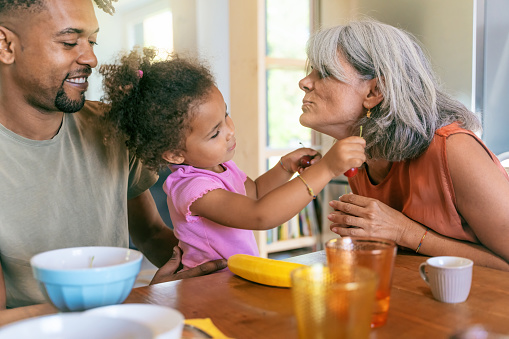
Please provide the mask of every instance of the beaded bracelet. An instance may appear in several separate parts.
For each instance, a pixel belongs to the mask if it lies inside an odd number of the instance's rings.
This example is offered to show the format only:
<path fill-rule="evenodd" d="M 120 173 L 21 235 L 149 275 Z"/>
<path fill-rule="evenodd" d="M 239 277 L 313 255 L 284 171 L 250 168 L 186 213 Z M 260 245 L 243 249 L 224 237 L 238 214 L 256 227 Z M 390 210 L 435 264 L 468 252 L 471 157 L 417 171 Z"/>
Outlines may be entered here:
<path fill-rule="evenodd" d="M 289 170 L 283 165 L 282 159 L 281 157 L 279 163 L 284 170 L 291 174 L 295 173 L 294 172 Z"/>
<path fill-rule="evenodd" d="M 421 239 L 419 244 L 415 251 L 417 253 L 418 253 L 423 242 L 423 241 L 427 234 L 430 229 L 431 228 L 427 227 L 425 232 Z"/>
<path fill-rule="evenodd" d="M 299 175 L 298 174 L 298 178 L 300 178 L 300 179 L 305 185 L 307 189 L 310 196 L 314 199 L 316 198 L 316 195 L 314 195 L 313 189 L 309 186 L 305 180 Z"/>

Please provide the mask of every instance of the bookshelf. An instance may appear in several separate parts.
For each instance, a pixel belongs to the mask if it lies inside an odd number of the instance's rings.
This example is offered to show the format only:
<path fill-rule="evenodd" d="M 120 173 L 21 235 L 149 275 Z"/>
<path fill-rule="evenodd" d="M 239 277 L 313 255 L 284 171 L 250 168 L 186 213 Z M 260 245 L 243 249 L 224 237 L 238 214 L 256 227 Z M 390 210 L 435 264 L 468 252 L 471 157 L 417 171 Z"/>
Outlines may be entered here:
<path fill-rule="evenodd" d="M 320 235 L 320 239 L 322 246 L 329 240 L 339 237 L 339 235 L 330 231 L 329 226 L 331 222 L 329 221 L 327 217 L 334 210 L 329 206 L 328 202 L 335 199 L 344 194 L 351 192 L 348 182 L 347 178 L 342 175 L 330 181 L 330 183 L 326 186 L 322 192 L 324 204 L 322 204 L 322 222 L 321 222 L 324 226 Z"/>
<path fill-rule="evenodd" d="M 332 212 L 332 208 L 328 205 L 329 201 L 337 198 L 343 194 L 351 192 L 346 177 L 341 176 L 334 179 L 324 188 L 315 201 L 311 202 L 307 207 L 296 216 L 284 224 L 276 228 L 265 231 L 254 231 L 261 257 L 268 257 L 268 253 L 273 253 L 287 251 L 300 248 L 311 247 L 316 251 L 324 248 L 324 244 L 329 240 L 338 237 L 338 235 L 329 230 L 330 223 L 326 216 Z"/>
<path fill-rule="evenodd" d="M 268 257 L 269 253 L 281 252 L 304 247 L 312 247 L 317 250 L 320 249 L 321 227 L 320 223 L 321 209 L 321 199 L 317 199 L 309 203 L 302 211 L 287 222 L 273 229 L 265 231 L 255 231 L 255 236 L 257 240 L 259 251 L 261 257 Z"/>

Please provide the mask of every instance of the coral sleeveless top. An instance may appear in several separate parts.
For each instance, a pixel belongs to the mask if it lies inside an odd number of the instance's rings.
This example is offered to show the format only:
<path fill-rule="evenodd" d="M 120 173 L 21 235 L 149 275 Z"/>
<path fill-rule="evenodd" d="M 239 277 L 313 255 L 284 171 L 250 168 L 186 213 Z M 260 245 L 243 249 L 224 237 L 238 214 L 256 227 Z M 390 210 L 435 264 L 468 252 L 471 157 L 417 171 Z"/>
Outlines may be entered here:
<path fill-rule="evenodd" d="M 401 162 L 394 162 L 386 178 L 377 185 L 371 183 L 365 168 L 360 168 L 357 176 L 348 179 L 353 193 L 376 199 L 401 212 L 409 218 L 426 226 L 441 234 L 452 238 L 474 242 L 479 242 L 471 229 L 458 213 L 456 206 L 456 199 L 448 166 L 446 152 L 446 139 L 451 135 L 459 133 L 465 133 L 475 138 L 491 157 L 505 177 L 509 180 L 508 174 L 495 156 L 473 132 L 461 128 L 456 122 L 438 129 L 428 149 L 418 158 Z"/>

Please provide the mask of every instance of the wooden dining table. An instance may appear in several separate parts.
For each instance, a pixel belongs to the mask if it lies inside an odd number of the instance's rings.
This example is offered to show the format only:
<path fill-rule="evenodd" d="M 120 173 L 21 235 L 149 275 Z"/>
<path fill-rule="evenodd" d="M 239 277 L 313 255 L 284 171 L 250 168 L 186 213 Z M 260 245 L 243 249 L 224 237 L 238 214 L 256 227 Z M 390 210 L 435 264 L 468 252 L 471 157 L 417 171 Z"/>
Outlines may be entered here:
<path fill-rule="evenodd" d="M 134 288 L 124 303 L 143 303 L 163 305 L 179 310 L 187 319 L 202 318 L 210 318 L 219 330 L 228 337 L 241 339 L 248 338 L 285 339 L 298 338 L 296 319 L 292 308 L 291 289 L 265 286 L 242 279 L 228 271 L 215 274 L 143 287 Z M 414 339 L 423 338 L 433 339 L 448 338 L 452 335 L 473 325 L 479 324 L 492 333 L 509 335 L 509 273 L 474 265 L 471 291 L 467 300 L 463 303 L 453 304 L 442 303 L 434 299 L 427 284 L 422 280 L 418 272 L 419 266 L 427 257 L 416 255 L 397 254 L 394 272 L 388 321 L 385 325 L 371 331 L 371 339 L 408 338 Z M 58 312 L 51 304 L 40 304 L 0 312 L 0 326 L 19 320 Z M 287 259 L 291 261 L 307 264 L 326 261 L 325 252 L 319 251 Z"/>

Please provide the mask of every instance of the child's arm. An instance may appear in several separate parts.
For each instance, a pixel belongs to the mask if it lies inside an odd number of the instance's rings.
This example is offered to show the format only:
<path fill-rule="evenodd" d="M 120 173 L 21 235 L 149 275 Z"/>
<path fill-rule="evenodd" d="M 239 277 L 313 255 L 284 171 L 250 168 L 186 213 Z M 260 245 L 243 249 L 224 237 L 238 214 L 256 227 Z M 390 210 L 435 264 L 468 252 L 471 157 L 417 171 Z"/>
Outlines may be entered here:
<path fill-rule="evenodd" d="M 313 156 L 311 164 L 318 162 L 321 157 L 317 151 L 310 148 L 300 148 L 282 157 L 278 163 L 270 170 L 260 176 L 254 181 L 249 178 L 248 177 L 245 184 L 246 188 L 247 196 L 255 199 L 259 199 L 275 188 L 280 186 L 287 182 L 292 177 L 294 173 L 302 169 L 299 163 L 302 156 L 307 155 Z"/>
<path fill-rule="evenodd" d="M 190 208 L 192 213 L 229 227 L 245 229 L 262 230 L 273 228 L 289 220 L 306 206 L 313 198 L 310 193 L 318 194 L 331 179 L 341 174 L 351 167 L 359 167 L 365 160 L 364 148 L 365 140 L 359 137 L 350 137 L 335 143 L 320 161 L 306 169 L 299 178 L 295 178 L 289 182 L 274 189 L 257 199 L 219 189 L 211 191 L 195 201 Z M 290 173 L 284 174 L 282 167 L 281 172 L 288 178 Z"/>

